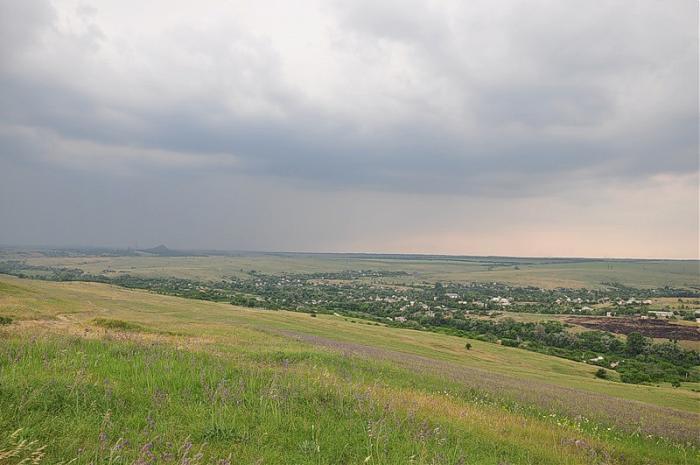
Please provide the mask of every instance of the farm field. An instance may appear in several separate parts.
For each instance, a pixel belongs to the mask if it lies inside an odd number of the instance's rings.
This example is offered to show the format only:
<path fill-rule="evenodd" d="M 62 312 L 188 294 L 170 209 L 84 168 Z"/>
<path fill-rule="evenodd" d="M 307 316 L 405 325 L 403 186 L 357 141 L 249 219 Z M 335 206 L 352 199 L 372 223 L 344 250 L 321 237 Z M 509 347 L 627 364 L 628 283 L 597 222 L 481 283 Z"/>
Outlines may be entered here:
<path fill-rule="evenodd" d="M 681 346 L 695 350 L 700 350 L 700 334 L 697 323 L 688 321 L 668 320 L 634 320 L 623 317 L 602 318 L 593 316 L 581 316 L 573 317 L 566 315 L 539 314 L 520 312 L 512 312 L 504 311 L 493 317 L 484 316 L 479 318 L 497 321 L 510 319 L 521 322 L 535 323 L 549 321 L 558 321 L 570 325 L 570 331 L 579 332 L 594 329 L 610 331 L 624 339 L 625 332 L 640 331 L 657 341 L 667 340 L 669 336 L 676 335 L 681 338 L 677 341 Z M 655 333 L 661 333 L 664 335 L 656 338 Z"/>
<path fill-rule="evenodd" d="M 677 261 L 653 260 L 538 259 L 491 257 L 401 256 L 343 254 L 242 253 L 234 256 L 217 255 L 172 257 L 142 256 L 49 257 L 42 255 L 22 257 L 28 264 L 79 268 L 90 273 L 98 274 L 108 270 L 112 273 L 127 273 L 153 277 L 174 276 L 188 279 L 215 280 L 230 276 L 242 276 L 253 270 L 266 274 L 328 272 L 351 270 L 405 271 L 408 275 L 384 280 L 393 283 L 407 283 L 443 281 L 466 282 L 503 282 L 511 285 L 543 287 L 548 289 L 560 287 L 577 288 L 599 288 L 604 283 L 614 282 L 636 287 L 677 287 L 700 288 L 700 263 L 696 260 Z M 6 256 L 15 258 L 6 252 Z"/>
<path fill-rule="evenodd" d="M 178 298 L 94 283 L 59 283 L 0 277 L 0 314 L 13 322 L 0 327 L 0 442 L 0 451 L 11 446 L 9 435 L 21 427 L 18 435 L 45 447 L 48 462 L 121 463 L 153 459 L 182 463 L 183 458 L 201 462 L 260 463 L 503 463 L 513 464 L 698 463 L 699 396 L 697 383 L 684 383 L 682 387 L 625 384 L 593 377 L 595 366 L 475 340 L 467 351 L 464 338 L 390 327 L 355 318 L 242 308 L 228 304 Z"/>

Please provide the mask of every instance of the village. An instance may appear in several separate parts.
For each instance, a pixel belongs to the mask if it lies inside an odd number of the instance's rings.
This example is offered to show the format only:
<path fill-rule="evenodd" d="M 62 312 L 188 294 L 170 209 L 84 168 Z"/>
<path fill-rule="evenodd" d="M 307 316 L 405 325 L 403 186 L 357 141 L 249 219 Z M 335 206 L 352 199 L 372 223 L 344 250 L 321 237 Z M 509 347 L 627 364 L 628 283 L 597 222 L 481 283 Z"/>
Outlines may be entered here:
<path fill-rule="evenodd" d="M 496 282 L 429 282 L 416 279 L 405 271 L 355 270 L 320 273 L 284 273 L 272 274 L 248 270 L 213 281 L 202 281 L 183 278 L 134 275 L 124 271 L 103 270 L 100 274 L 87 273 L 81 269 L 28 264 L 21 260 L 0 261 L 0 272 L 20 277 L 57 281 L 84 281 L 104 283 L 163 294 L 262 309 L 333 315 L 351 322 L 444 333 L 527 350 L 597 365 L 617 371 L 625 382 L 635 383 L 666 380 L 674 383 L 689 379 L 691 366 L 697 364 L 698 352 L 678 341 L 700 341 L 696 320 L 700 315 L 700 293 L 688 288 L 635 288 L 609 283 L 590 289 L 580 288 L 552 289 L 530 286 L 517 286 Z M 629 354 L 628 342 L 639 338 L 640 352 Z"/>

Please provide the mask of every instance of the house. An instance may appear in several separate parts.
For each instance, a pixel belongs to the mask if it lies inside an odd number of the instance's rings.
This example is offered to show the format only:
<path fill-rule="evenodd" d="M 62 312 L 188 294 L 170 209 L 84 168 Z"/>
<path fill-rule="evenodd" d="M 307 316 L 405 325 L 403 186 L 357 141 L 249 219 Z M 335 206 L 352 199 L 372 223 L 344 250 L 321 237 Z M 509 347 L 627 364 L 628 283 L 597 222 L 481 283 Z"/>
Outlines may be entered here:
<path fill-rule="evenodd" d="M 456 299 L 460 297 L 459 294 L 453 293 L 447 293 L 445 294 L 448 298 L 452 299 Z"/>
<path fill-rule="evenodd" d="M 674 316 L 673 312 L 669 311 L 649 311 L 648 314 L 652 315 L 656 318 L 670 318 Z"/>
<path fill-rule="evenodd" d="M 604 358 L 603 356 L 599 356 L 594 358 L 589 359 L 589 361 L 594 362 L 599 362 L 604 360 Z"/>

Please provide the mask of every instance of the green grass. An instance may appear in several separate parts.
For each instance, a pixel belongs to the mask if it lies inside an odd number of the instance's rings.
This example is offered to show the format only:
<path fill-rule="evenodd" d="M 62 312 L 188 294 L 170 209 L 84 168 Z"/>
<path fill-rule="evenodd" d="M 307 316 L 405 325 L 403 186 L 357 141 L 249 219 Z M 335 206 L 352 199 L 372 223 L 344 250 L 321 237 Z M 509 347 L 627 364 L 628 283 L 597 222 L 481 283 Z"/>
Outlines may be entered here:
<path fill-rule="evenodd" d="M 142 454 L 144 446 L 150 443 L 155 454 L 172 453 L 189 441 L 211 459 L 231 456 L 233 463 L 459 463 L 461 457 L 472 463 L 513 463 L 562 464 L 595 463 L 589 456 L 608 457 L 615 463 L 692 463 L 692 450 L 618 435 L 593 434 L 572 425 L 560 426 L 548 419 L 474 402 L 451 385 L 363 361 L 310 352 L 303 357 L 280 353 L 276 356 L 234 361 L 201 353 L 181 351 L 168 346 L 47 336 L 28 344 L 20 338 L 9 338 L 2 347 L 1 430 L 9 432 L 21 426 L 23 435 L 47 445 L 47 462 L 73 460 L 77 463 L 109 462 L 109 454 L 120 456 L 116 463 L 129 463 Z"/>
<path fill-rule="evenodd" d="M 222 345 L 253 352 L 288 348 L 289 340 L 278 335 L 278 331 L 288 331 L 333 339 L 340 342 L 352 342 L 453 363 L 462 366 L 482 369 L 523 379 L 607 394 L 687 411 L 697 411 L 700 395 L 683 388 L 645 386 L 616 383 L 602 383 L 593 376 L 597 367 L 536 353 L 473 340 L 470 352 L 464 349 L 465 339 L 447 335 L 355 323 L 330 315 L 320 315 L 316 318 L 300 313 L 251 309 L 203 301 L 177 298 L 93 283 L 56 283 L 3 277 L 0 281 L 24 290 L 21 296 L 0 294 L 0 314 L 16 319 L 35 319 L 89 330 L 95 326 L 91 320 L 101 318 L 121 320 L 167 334 L 179 333 L 216 341 Z"/>
<path fill-rule="evenodd" d="M 12 448 L 9 435 L 21 427 L 20 436 L 46 446 L 44 463 L 128 463 L 156 456 L 154 463 L 178 463 L 191 441 L 190 463 L 213 463 L 231 456 L 231 463 L 502 464 L 700 464 L 696 450 L 671 434 L 650 438 L 586 407 L 591 401 L 603 402 L 603 410 L 624 416 L 636 410 L 652 412 L 640 429 L 656 421 L 661 432 L 678 428 L 697 433 L 698 393 L 665 387 L 637 386 L 594 379 L 595 367 L 477 341 L 469 352 L 464 349 L 465 340 L 451 336 L 354 323 L 339 317 L 244 309 L 229 305 L 175 298 L 91 283 L 55 283 L 0 277 L 0 314 L 13 317 L 13 324 L 0 327 L 0 451 Z M 519 395 L 518 389 L 554 399 L 562 406 Z M 570 413 L 578 408 L 585 416 Z"/>
<path fill-rule="evenodd" d="M 121 320 L 102 318 L 96 318 L 91 321 L 95 325 L 103 328 L 115 330 L 140 332 L 147 330 L 143 325 L 136 324 Z"/>

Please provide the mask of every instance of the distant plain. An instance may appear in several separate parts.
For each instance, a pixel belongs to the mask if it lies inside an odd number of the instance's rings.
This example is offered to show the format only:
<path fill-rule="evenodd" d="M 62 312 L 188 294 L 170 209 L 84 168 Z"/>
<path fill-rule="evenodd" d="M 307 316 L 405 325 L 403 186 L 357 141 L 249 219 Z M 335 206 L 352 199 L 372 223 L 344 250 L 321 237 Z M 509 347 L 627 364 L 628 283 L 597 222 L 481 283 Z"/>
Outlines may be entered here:
<path fill-rule="evenodd" d="M 242 253 L 229 256 L 222 255 L 177 257 L 129 256 L 103 257 L 27 257 L 27 262 L 34 265 L 73 267 L 97 274 L 107 271 L 153 276 L 171 276 L 204 280 L 216 280 L 228 276 L 241 276 L 252 270 L 267 274 L 331 272 L 346 270 L 406 271 L 409 276 L 392 278 L 388 281 L 399 283 L 446 281 L 463 282 L 499 282 L 515 285 L 548 288 L 599 288 L 605 283 L 619 283 L 630 286 L 647 288 L 668 286 L 700 289 L 700 260 L 631 260 L 480 257 L 412 256 L 342 254 Z"/>

